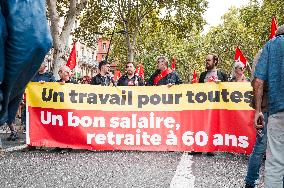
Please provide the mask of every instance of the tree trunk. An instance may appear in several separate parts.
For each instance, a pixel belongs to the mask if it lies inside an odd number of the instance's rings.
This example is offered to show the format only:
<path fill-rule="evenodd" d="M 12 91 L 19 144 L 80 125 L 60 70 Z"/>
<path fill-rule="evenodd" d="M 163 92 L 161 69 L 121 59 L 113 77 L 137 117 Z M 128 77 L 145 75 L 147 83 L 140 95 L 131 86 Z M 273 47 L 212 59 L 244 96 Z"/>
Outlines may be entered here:
<path fill-rule="evenodd" d="M 71 32 L 73 26 L 75 22 L 76 18 L 85 7 L 87 2 L 87 0 L 81 0 L 79 5 L 78 3 L 77 5 L 77 0 L 70 0 L 69 3 L 69 9 L 65 17 L 64 25 L 60 34 L 59 29 L 59 15 L 57 11 L 56 2 L 58 1 L 54 0 L 47 0 L 47 2 L 51 23 L 51 27 L 50 27 L 53 39 L 54 52 L 53 57 L 53 73 L 56 79 L 59 79 L 58 71 L 62 66 L 66 65 L 66 60 L 67 62 L 68 57 L 66 57 L 66 52 L 69 56 L 69 50 L 68 52 L 64 51 L 66 50 L 66 44 L 68 44 L 69 36 Z"/>
<path fill-rule="evenodd" d="M 134 48 L 131 44 L 129 47 L 128 45 L 128 62 L 134 62 L 134 57 L 135 53 Z"/>
<path fill-rule="evenodd" d="M 54 47 L 53 60 L 53 69 L 52 71 L 54 76 L 56 80 L 59 80 L 59 77 L 58 72 L 60 68 L 61 67 L 67 64 L 66 63 L 68 57 L 65 57 L 65 46 L 63 44 L 59 44 L 56 49 L 56 47 Z"/>

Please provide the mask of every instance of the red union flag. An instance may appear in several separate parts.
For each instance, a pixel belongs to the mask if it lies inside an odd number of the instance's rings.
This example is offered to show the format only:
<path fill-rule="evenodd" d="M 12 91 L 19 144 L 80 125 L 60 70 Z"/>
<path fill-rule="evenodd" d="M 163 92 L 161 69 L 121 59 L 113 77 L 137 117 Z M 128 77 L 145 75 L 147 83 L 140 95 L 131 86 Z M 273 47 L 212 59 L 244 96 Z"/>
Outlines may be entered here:
<path fill-rule="evenodd" d="M 173 57 L 171 67 L 172 70 L 175 70 L 176 68 L 176 57 Z"/>
<path fill-rule="evenodd" d="M 67 66 L 71 69 L 71 70 L 75 68 L 76 64 L 76 42 L 74 42 L 72 49 L 67 62 L 66 65 Z"/>
<path fill-rule="evenodd" d="M 246 68 L 247 64 L 247 61 L 239 47 L 237 47 L 236 50 L 235 55 L 235 59 L 234 57 L 235 62 L 239 62 L 243 63 Z"/>
<path fill-rule="evenodd" d="M 192 83 L 197 83 L 197 77 L 196 70 L 194 70 L 193 74 Z"/>
<path fill-rule="evenodd" d="M 114 74 L 114 79 L 113 77 L 114 81 L 119 81 L 117 80 L 121 77 L 121 73 L 119 69 L 115 71 Z"/>
<path fill-rule="evenodd" d="M 276 35 L 277 27 L 277 23 L 275 17 L 272 17 L 271 26 L 271 30 L 269 39 L 273 39 Z"/>
<path fill-rule="evenodd" d="M 137 75 L 142 78 L 143 81 L 144 79 L 144 68 L 142 64 L 140 62 L 140 65 L 136 67 L 135 74 L 136 75 Z"/>

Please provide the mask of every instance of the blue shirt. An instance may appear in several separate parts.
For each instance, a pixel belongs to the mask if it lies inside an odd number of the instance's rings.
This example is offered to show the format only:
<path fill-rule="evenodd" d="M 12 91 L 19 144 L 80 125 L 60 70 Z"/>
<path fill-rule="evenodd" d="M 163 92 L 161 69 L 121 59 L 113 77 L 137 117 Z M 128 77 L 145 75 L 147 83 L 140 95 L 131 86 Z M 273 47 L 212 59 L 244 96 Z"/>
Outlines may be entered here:
<path fill-rule="evenodd" d="M 274 114 L 278 112 L 284 111 L 284 36 L 281 35 L 267 42 L 263 49 L 263 50 L 258 63 L 257 63 L 255 72 L 254 76 L 264 81 L 267 81 L 268 85 L 268 97 L 269 115 Z"/>

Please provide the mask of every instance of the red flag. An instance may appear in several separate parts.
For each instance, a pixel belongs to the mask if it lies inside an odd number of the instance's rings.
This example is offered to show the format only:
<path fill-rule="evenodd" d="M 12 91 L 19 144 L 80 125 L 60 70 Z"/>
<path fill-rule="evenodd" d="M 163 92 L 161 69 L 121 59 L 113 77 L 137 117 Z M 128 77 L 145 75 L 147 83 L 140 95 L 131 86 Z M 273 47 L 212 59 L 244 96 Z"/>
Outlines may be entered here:
<path fill-rule="evenodd" d="M 119 69 L 115 71 L 114 74 L 113 80 L 115 81 L 119 81 L 117 80 L 121 77 L 121 73 Z"/>
<path fill-rule="evenodd" d="M 176 59 L 177 58 L 173 57 L 171 67 L 172 70 L 175 70 L 176 66 Z"/>
<path fill-rule="evenodd" d="M 144 79 L 144 69 L 142 64 L 140 62 L 140 65 L 136 67 L 135 74 L 142 78 L 143 81 Z"/>
<path fill-rule="evenodd" d="M 194 70 L 193 74 L 192 83 L 193 85 L 193 83 L 197 83 L 197 77 L 196 70 Z"/>
<path fill-rule="evenodd" d="M 247 64 L 247 61 L 239 47 L 237 47 L 236 50 L 235 55 L 235 59 L 234 57 L 235 62 L 239 62 L 243 63 L 246 68 Z"/>
<path fill-rule="evenodd" d="M 271 26 L 271 30 L 269 39 L 273 39 L 275 37 L 277 29 L 277 23 L 275 17 L 272 17 Z"/>
<path fill-rule="evenodd" d="M 74 42 L 72 49 L 67 62 L 66 65 L 67 66 L 71 69 L 71 70 L 75 68 L 76 64 L 76 42 Z"/>

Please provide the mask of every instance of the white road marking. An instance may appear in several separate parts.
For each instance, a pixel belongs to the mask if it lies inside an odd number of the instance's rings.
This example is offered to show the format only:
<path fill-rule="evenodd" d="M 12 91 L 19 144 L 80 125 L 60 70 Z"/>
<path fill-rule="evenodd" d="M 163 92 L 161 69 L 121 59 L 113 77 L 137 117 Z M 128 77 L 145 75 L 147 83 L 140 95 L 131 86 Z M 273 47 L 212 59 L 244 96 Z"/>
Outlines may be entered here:
<path fill-rule="evenodd" d="M 9 152 L 21 150 L 27 147 L 26 143 L 25 145 L 23 145 L 11 147 L 4 149 L 4 152 Z"/>
<path fill-rule="evenodd" d="M 187 154 L 188 153 L 184 153 L 181 158 L 181 160 L 178 165 L 176 171 L 176 172 L 171 182 L 170 187 L 171 188 L 194 188 L 194 185 L 195 177 L 192 173 L 192 168 L 191 168 L 193 163 L 192 158 L 192 156 Z"/>

